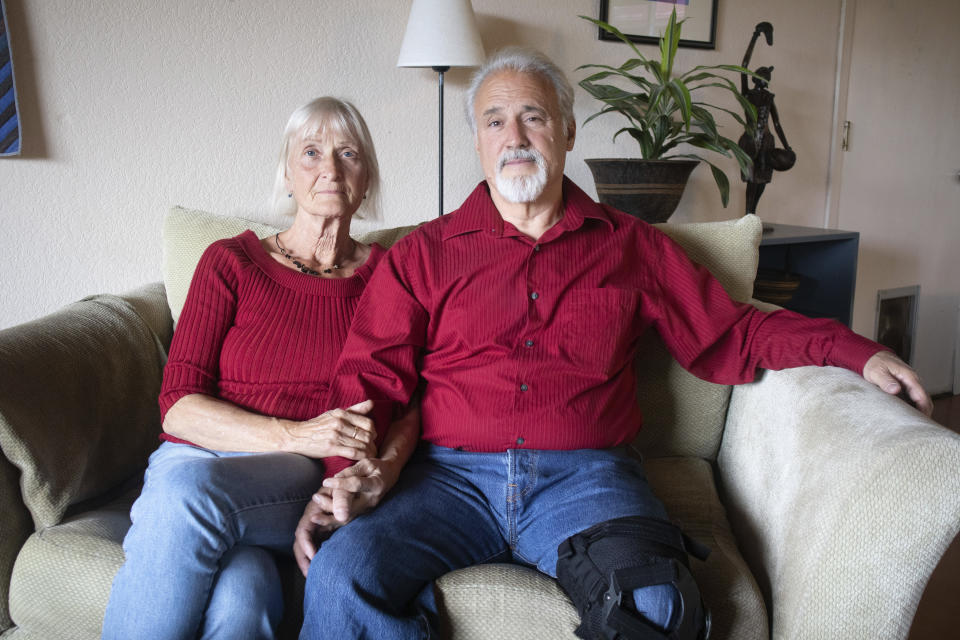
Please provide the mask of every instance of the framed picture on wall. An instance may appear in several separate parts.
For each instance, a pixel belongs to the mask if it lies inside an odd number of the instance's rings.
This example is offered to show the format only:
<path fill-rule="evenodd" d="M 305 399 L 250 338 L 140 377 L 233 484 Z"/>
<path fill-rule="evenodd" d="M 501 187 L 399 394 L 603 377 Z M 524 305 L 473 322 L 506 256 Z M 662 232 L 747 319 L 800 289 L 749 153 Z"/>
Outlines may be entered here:
<path fill-rule="evenodd" d="M 717 4 L 719 0 L 601 0 L 599 19 L 617 28 L 633 42 L 657 44 L 668 22 L 672 11 L 676 8 L 678 21 L 684 20 L 679 47 L 715 49 Z M 616 37 L 600 29 L 599 34 L 600 39 L 618 41 Z"/>

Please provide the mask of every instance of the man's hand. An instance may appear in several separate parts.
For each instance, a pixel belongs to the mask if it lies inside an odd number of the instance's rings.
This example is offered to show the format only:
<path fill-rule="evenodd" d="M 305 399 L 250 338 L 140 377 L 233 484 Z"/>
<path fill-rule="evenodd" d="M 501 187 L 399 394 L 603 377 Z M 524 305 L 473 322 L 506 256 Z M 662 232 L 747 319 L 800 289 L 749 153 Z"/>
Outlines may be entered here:
<path fill-rule="evenodd" d="M 337 529 L 376 506 L 397 481 L 400 469 L 398 464 L 378 458 L 367 458 L 339 472 L 333 477 L 325 479 L 320 490 L 312 496 L 295 530 L 294 555 L 301 572 L 306 576 L 311 562 L 318 549 L 319 543 Z"/>
<path fill-rule="evenodd" d="M 893 353 L 886 351 L 880 351 L 872 356 L 865 364 L 863 370 L 863 377 L 887 393 L 894 395 L 904 391 L 915 405 L 917 409 L 929 417 L 933 411 L 933 404 L 931 398 L 924 388 L 918 374 L 908 365 Z"/>
<path fill-rule="evenodd" d="M 318 542 L 327 537 L 343 524 L 335 519 L 332 514 L 332 503 L 331 490 L 321 488 L 308 503 L 302 516 L 295 530 L 295 538 L 293 549 L 296 561 L 302 573 L 306 578 L 310 564 L 318 549 Z"/>
<path fill-rule="evenodd" d="M 340 524 L 344 524 L 375 507 L 398 480 L 400 468 L 391 461 L 377 458 L 367 458 L 339 472 L 334 476 L 323 481 L 323 488 L 332 491 L 332 514 Z"/>

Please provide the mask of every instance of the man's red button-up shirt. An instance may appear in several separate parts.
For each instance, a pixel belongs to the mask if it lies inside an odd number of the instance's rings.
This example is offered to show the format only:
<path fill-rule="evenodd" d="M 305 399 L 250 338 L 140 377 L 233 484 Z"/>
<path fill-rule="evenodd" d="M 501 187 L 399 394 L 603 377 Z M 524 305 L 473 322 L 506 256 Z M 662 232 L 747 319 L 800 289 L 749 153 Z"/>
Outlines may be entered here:
<path fill-rule="evenodd" d="M 632 365 L 640 334 L 655 329 L 673 356 L 689 371 L 712 382 L 733 384 L 751 381 L 758 367 L 777 369 L 805 365 L 837 365 L 860 372 L 867 358 L 882 348 L 834 321 L 808 318 L 788 311 L 764 313 L 747 304 L 733 302 L 709 271 L 691 262 L 680 247 L 656 228 L 596 202 L 565 178 L 563 218 L 537 241 L 525 236 L 499 216 L 484 181 L 456 212 L 426 224 L 400 241 L 383 260 L 364 293 L 340 359 L 329 405 L 345 407 L 367 398 L 405 404 L 422 379 L 422 438 L 434 444 L 476 451 L 501 451 L 511 448 L 563 449 L 606 448 L 631 442 L 641 425 Z"/>

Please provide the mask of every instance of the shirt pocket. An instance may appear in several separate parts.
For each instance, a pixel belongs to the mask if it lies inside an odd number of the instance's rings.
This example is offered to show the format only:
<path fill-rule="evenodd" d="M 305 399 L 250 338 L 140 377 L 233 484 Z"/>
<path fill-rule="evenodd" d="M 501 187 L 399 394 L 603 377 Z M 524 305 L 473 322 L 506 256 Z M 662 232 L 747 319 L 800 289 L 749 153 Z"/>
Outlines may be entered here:
<path fill-rule="evenodd" d="M 560 308 L 563 329 L 560 347 L 569 361 L 585 371 L 610 376 L 629 363 L 632 348 L 636 335 L 636 317 L 640 296 L 638 292 L 624 289 L 605 288 L 572 290 Z"/>

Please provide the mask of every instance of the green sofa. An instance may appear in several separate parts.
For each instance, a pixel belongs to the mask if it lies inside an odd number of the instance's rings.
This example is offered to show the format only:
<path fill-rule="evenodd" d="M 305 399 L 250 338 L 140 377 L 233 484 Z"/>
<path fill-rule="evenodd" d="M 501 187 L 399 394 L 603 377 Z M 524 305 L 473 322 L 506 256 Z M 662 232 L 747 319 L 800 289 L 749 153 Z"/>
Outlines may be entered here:
<path fill-rule="evenodd" d="M 692 570 L 713 613 L 713 638 L 905 638 L 926 582 L 960 525 L 960 438 L 845 370 L 813 367 L 761 374 L 754 383 L 733 387 L 704 383 L 679 368 L 654 335 L 648 335 L 636 363 L 645 424 L 634 446 L 645 458 L 649 479 L 676 522 L 714 551 L 706 562 L 693 561 Z M 123 295 L 99 295 L 74 303 L 51 315 L 0 332 L 0 637 L 7 639 L 97 639 L 112 579 L 123 558 L 121 544 L 142 471 L 160 430 L 156 398 L 175 321 L 200 251 L 214 239 L 234 235 L 249 226 L 262 236 L 272 231 L 264 225 L 176 208 L 167 217 L 164 230 L 165 280 Z M 449 638 L 573 638 L 577 613 L 553 580 L 524 567 L 486 564 L 447 574 L 437 582 Z M 734 298 L 750 301 L 761 229 L 754 215 L 728 222 L 661 226 L 698 261 L 710 268 Z M 280 635 L 295 638 L 303 585 L 292 562 L 284 563 L 288 612 Z M 387 246 L 408 229 L 393 229 L 365 236 Z"/>

